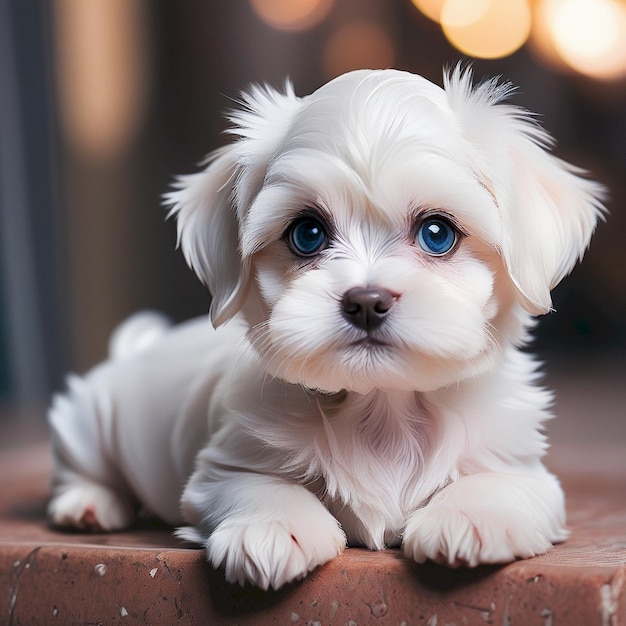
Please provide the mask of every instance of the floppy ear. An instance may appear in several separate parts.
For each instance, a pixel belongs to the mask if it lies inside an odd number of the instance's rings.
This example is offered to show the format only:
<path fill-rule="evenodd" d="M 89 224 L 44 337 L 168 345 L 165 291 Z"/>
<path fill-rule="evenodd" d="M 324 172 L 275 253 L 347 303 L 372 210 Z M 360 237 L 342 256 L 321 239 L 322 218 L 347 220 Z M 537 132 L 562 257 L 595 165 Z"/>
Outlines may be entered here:
<path fill-rule="evenodd" d="M 457 67 L 444 79 L 449 102 L 461 124 L 464 134 L 478 150 L 479 170 L 477 175 L 493 195 L 500 211 L 502 235 L 500 244 L 503 260 L 524 308 L 535 315 L 551 311 L 552 302 L 550 292 L 582 257 L 588 245 L 598 219 L 604 212 L 605 189 L 599 184 L 584 177 L 583 171 L 557 158 L 549 152 L 554 140 L 534 120 L 532 114 L 520 108 L 501 102 L 513 92 L 511 84 L 499 84 L 494 79 L 473 88 L 471 72 Z"/>
<path fill-rule="evenodd" d="M 245 297 L 248 279 L 248 269 L 238 250 L 238 225 L 233 200 L 233 183 L 237 166 L 233 147 L 226 147 L 213 153 L 209 158 L 207 167 L 202 172 L 177 178 L 174 191 L 166 195 L 166 200 L 173 205 L 169 215 L 176 215 L 179 245 L 188 264 L 208 288 L 212 296 L 210 312 L 211 320 L 216 327 L 232 317 L 239 309 Z"/>
<path fill-rule="evenodd" d="M 169 216 L 175 215 L 177 219 L 178 242 L 189 265 L 207 286 L 212 296 L 210 315 L 213 325 L 217 327 L 232 318 L 244 305 L 250 280 L 250 259 L 242 255 L 240 245 L 240 231 L 250 204 L 262 186 L 267 167 L 284 136 L 293 116 L 300 105 L 300 99 L 296 98 L 291 85 L 287 82 L 284 95 L 267 87 L 254 87 L 242 97 L 242 109 L 229 116 L 233 126 L 228 132 L 238 137 L 234 143 L 216 151 L 207 159 L 205 169 L 198 173 L 177 178 L 173 191 L 165 196 L 166 204 L 171 205 Z"/>

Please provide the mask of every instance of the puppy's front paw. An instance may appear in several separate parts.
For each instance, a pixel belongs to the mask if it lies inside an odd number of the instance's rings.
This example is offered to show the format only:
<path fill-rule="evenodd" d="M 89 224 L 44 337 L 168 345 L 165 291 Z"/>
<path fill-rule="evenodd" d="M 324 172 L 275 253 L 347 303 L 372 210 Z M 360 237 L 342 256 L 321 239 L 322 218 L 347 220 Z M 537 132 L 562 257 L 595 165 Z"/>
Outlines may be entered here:
<path fill-rule="evenodd" d="M 345 547 L 346 539 L 337 522 L 329 513 L 325 516 L 313 515 L 307 520 L 303 519 L 293 520 L 286 519 L 263 521 L 229 519 L 222 522 L 210 536 L 206 545 L 208 559 L 216 568 L 224 566 L 226 579 L 230 582 L 238 582 L 242 585 L 247 581 L 266 590 L 270 588 L 277 589 L 289 582 L 303 578 L 309 572 L 340 554 Z"/>
<path fill-rule="evenodd" d="M 130 502 L 107 487 L 92 483 L 76 483 L 66 488 L 52 498 L 48 506 L 48 513 L 52 524 L 61 527 L 69 527 L 92 532 L 110 532 L 124 528 L 131 524 L 134 519 L 134 509 Z"/>
<path fill-rule="evenodd" d="M 423 563 L 428 559 L 453 567 L 464 566 L 474 567 L 481 564 L 505 563 L 520 558 L 525 558 L 543 553 L 553 545 L 542 532 L 536 528 L 532 520 L 528 517 L 515 510 L 507 510 L 471 508 L 460 509 L 446 504 L 435 504 L 416 511 L 411 517 L 405 529 L 403 547 L 405 555 L 419 563 Z"/>

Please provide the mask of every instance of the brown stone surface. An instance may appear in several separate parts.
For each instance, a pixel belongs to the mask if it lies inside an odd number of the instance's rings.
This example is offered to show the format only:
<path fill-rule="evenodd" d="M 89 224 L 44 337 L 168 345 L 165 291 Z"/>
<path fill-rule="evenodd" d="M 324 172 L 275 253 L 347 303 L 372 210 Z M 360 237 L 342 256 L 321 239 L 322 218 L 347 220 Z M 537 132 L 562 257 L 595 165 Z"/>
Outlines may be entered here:
<path fill-rule="evenodd" d="M 550 466 L 561 475 L 568 497 L 571 538 L 546 555 L 504 566 L 480 567 L 474 570 L 450 570 L 431 564 L 420 566 L 403 559 L 399 551 L 373 553 L 355 548 L 310 575 L 306 580 L 275 593 L 225 584 L 220 572 L 207 567 L 201 550 L 192 549 L 173 538 L 168 528 L 145 524 L 127 532 L 104 535 L 64 534 L 49 529 L 44 516 L 49 457 L 44 444 L 5 449 L 0 456 L 0 624 L 302 624 L 459 626 L 493 624 L 499 626 L 626 626 L 626 460 L 623 447 L 613 444 L 557 445 L 551 454 Z"/>

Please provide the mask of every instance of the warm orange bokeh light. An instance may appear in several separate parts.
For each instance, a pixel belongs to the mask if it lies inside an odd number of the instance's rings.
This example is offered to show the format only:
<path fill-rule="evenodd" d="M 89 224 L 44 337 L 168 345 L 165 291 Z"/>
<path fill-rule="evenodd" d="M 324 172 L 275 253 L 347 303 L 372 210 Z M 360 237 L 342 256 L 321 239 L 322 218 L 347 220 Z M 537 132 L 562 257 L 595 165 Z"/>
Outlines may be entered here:
<path fill-rule="evenodd" d="M 333 0 L 250 0 L 250 4 L 259 18 L 272 27 L 282 30 L 295 31 L 308 29 L 318 24 L 326 18 L 333 6 Z"/>
<path fill-rule="evenodd" d="M 146 15 L 142 3 L 119 0 L 57 0 L 54 13 L 56 34 L 55 38 L 60 110 L 65 135 L 73 148 L 95 158 L 112 158 L 127 149 L 141 123 L 145 111 L 147 91 Z"/>
<path fill-rule="evenodd" d="M 533 44 L 544 59 L 553 64 L 564 64 L 582 74 L 602 80 L 615 80 L 626 76 L 626 5 L 615 0 L 542 0 L 537 7 L 537 17 L 533 31 Z"/>
<path fill-rule="evenodd" d="M 416 8 L 430 19 L 436 22 L 440 22 L 441 13 L 446 0 L 412 0 L 412 2 Z"/>
<path fill-rule="evenodd" d="M 441 15 L 442 28 L 449 41 L 459 50 L 473 57 L 494 59 L 510 55 L 522 46 L 528 39 L 531 27 L 531 15 L 527 0 L 446 0 Z"/>

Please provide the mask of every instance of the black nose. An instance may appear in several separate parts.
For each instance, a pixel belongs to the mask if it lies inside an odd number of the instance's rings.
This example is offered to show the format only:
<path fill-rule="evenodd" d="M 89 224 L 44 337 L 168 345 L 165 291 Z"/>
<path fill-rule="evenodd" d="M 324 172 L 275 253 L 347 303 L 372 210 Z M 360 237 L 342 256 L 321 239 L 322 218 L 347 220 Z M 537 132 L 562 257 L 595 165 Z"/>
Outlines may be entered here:
<path fill-rule="evenodd" d="M 364 330 L 370 331 L 376 329 L 383 323 L 395 300 L 394 296 L 386 289 L 375 287 L 356 287 L 347 291 L 342 298 L 342 305 L 344 317 L 354 325 Z"/>

